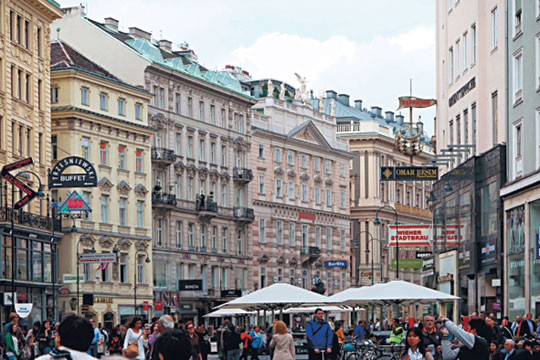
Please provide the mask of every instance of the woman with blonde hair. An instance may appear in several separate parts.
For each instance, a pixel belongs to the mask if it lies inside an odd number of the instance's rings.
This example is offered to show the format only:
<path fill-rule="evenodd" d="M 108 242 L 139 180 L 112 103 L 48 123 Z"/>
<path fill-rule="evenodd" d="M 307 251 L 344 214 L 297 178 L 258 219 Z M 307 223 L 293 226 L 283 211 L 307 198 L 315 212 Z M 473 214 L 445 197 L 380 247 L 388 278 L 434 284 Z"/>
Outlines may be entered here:
<path fill-rule="evenodd" d="M 286 324 L 282 321 L 278 321 L 274 327 L 274 334 L 271 341 L 269 346 L 274 348 L 274 355 L 273 360 L 291 360 L 295 359 L 295 351 L 293 337 L 288 331 Z"/>

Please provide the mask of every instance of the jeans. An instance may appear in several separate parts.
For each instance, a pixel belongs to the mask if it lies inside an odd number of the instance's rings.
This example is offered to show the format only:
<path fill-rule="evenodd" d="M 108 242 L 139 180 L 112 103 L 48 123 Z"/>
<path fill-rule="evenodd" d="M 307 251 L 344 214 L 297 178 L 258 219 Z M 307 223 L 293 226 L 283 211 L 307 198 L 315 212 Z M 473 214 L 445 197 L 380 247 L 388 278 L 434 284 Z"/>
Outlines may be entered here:
<path fill-rule="evenodd" d="M 240 349 L 235 349 L 233 350 L 228 350 L 227 353 L 227 360 L 239 360 L 240 356 Z"/>
<path fill-rule="evenodd" d="M 98 346 L 97 343 L 95 344 L 91 344 L 87 353 L 92 356 L 92 357 L 97 358 L 97 350 Z"/>
<path fill-rule="evenodd" d="M 7 352 L 6 355 L 8 359 L 9 360 L 17 360 L 17 356 L 12 352 Z"/>

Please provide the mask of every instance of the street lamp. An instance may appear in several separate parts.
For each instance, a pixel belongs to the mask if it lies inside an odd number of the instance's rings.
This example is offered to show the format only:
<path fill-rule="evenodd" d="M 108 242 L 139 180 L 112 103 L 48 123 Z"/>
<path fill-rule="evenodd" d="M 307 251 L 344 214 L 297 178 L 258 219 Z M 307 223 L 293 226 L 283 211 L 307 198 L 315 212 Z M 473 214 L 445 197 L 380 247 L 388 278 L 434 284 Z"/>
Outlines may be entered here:
<path fill-rule="evenodd" d="M 137 302 L 136 297 L 137 297 L 136 293 L 137 289 L 137 264 L 138 260 L 137 255 L 140 253 L 144 253 L 146 254 L 146 258 L 145 263 L 150 263 L 151 261 L 149 257 L 148 252 L 145 250 L 136 250 L 135 254 L 134 263 L 134 314 L 137 315 Z"/>
<path fill-rule="evenodd" d="M 366 233 L 369 237 L 372 240 L 368 240 L 368 244 L 369 242 L 369 241 L 373 240 L 373 236 L 372 235 L 369 231 L 365 230 L 361 231 L 359 231 L 355 236 L 354 243 L 353 243 L 355 246 L 358 245 L 358 264 L 357 268 L 359 268 L 360 261 L 361 257 L 361 249 L 359 240 L 360 236 L 362 233 Z M 360 277 L 360 272 L 357 277 L 357 286 L 359 285 L 358 281 Z M 373 268 L 372 270 L 372 279 L 373 277 Z M 381 266 L 382 268 L 382 264 L 381 262 Z M 382 273 L 381 271 L 381 275 L 382 277 Z"/>
<path fill-rule="evenodd" d="M 382 206 L 377 209 L 375 218 L 374 223 L 376 225 L 380 225 L 381 223 L 378 216 L 381 209 L 388 209 L 393 211 L 395 215 L 396 219 L 395 221 L 396 229 L 396 278 L 399 279 L 399 249 L 398 218 L 398 214 L 397 210 L 393 207 L 388 205 L 383 205 L 385 206 Z"/>
<path fill-rule="evenodd" d="M 370 253 L 369 247 L 368 247 L 370 242 L 376 241 L 379 243 L 380 253 L 381 255 L 382 251 L 382 241 L 379 239 L 375 238 L 371 238 L 371 239 L 367 241 L 365 251 L 366 255 Z M 373 253 L 371 257 L 371 263 L 372 281 L 372 285 L 374 285 L 374 253 Z M 380 274 L 380 281 L 382 284 L 382 279 L 383 265 L 381 260 L 380 263 L 380 267 L 381 265 Z M 374 252 L 373 245 L 372 243 L 372 251 Z"/>
<path fill-rule="evenodd" d="M 76 273 L 77 279 L 77 314 L 80 315 L 80 282 L 79 275 L 80 259 L 79 245 L 81 241 L 86 239 L 86 235 L 83 235 L 77 242 L 77 269 Z M 91 251 L 90 249 L 91 254 L 92 253 L 96 253 L 96 250 L 93 244 Z"/>
<path fill-rule="evenodd" d="M 14 313 L 16 311 L 15 306 L 15 257 L 15 246 L 14 221 L 14 216 L 15 208 L 14 210 L 15 202 L 15 194 L 14 189 L 16 185 L 12 184 L 12 190 L 11 219 L 11 263 L 12 267 L 11 272 L 12 299 L 12 304 Z M 24 174 L 29 174 L 33 175 L 37 178 L 39 185 L 37 195 L 42 198 L 44 195 L 43 189 L 40 177 L 35 172 L 28 170 L 17 173 L 14 177 L 16 178 Z M 5 185 L 6 199 L 7 197 L 7 182 Z M 53 274 L 54 272 L 54 265 L 53 268 Z M 53 295 L 54 298 L 54 292 Z"/>

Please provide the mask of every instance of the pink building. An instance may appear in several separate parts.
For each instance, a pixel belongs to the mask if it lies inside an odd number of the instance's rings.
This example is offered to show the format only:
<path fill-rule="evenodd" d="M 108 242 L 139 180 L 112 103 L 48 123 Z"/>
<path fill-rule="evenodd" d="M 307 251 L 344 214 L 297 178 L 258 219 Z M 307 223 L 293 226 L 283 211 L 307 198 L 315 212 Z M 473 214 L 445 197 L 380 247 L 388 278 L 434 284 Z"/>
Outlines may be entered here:
<path fill-rule="evenodd" d="M 252 112 L 251 168 L 254 176 L 250 189 L 255 218 L 251 227 L 252 237 L 250 253 L 253 257 L 252 273 L 253 289 L 264 287 L 276 282 L 286 282 L 309 289 L 317 278 L 325 282 L 326 294 L 333 294 L 350 287 L 350 226 L 349 163 L 352 157 L 345 142 L 336 136 L 336 117 L 314 110 L 311 106 L 288 102 L 271 97 L 259 98 Z"/>

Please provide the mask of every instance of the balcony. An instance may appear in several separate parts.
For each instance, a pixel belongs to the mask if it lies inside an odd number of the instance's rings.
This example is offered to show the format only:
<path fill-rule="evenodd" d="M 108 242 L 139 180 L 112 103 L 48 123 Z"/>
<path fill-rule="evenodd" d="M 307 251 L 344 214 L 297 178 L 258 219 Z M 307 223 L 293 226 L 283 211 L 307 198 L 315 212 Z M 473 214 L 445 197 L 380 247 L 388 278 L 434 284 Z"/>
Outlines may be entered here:
<path fill-rule="evenodd" d="M 301 250 L 301 255 L 303 263 L 308 262 L 312 263 L 315 262 L 320 256 L 321 252 L 319 247 L 314 246 L 311 246 L 307 247 L 303 247 Z"/>
<path fill-rule="evenodd" d="M 162 191 L 156 191 L 152 192 L 152 205 L 155 206 L 168 206 L 175 207 L 177 203 L 176 197 L 175 194 L 165 193 L 160 192 Z"/>
<path fill-rule="evenodd" d="M 253 174 L 251 169 L 243 168 L 234 168 L 233 171 L 233 180 L 238 182 L 244 184 L 248 183 L 253 180 Z"/>
<path fill-rule="evenodd" d="M 217 216 L 218 212 L 218 207 L 216 202 L 214 201 L 205 200 L 205 195 L 200 195 L 198 200 L 196 200 L 196 210 L 198 213 L 199 219 L 204 222 L 209 222 L 213 218 Z"/>
<path fill-rule="evenodd" d="M 234 210 L 234 217 L 236 221 L 243 223 L 249 223 L 253 222 L 255 217 L 254 214 L 254 210 L 251 208 L 239 207 L 235 207 Z"/>
<path fill-rule="evenodd" d="M 151 156 L 152 162 L 157 163 L 159 163 L 169 165 L 173 163 L 176 159 L 176 155 L 175 155 L 173 150 L 162 148 L 152 148 L 151 152 Z"/>

